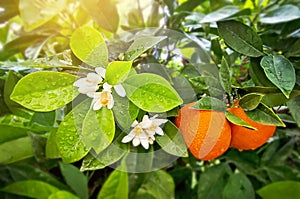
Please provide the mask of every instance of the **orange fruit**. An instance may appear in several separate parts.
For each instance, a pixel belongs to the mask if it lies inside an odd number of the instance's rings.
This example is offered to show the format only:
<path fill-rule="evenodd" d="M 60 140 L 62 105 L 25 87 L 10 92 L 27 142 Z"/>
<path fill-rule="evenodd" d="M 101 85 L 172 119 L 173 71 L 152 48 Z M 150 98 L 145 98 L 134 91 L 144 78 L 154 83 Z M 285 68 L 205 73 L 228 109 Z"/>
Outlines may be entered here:
<path fill-rule="evenodd" d="M 211 160 L 216 158 L 221 155 L 229 148 L 231 137 L 231 130 L 229 122 L 227 121 L 223 112 L 219 112 L 211 110 L 197 110 L 190 107 L 196 103 L 191 103 L 186 105 L 179 110 L 179 115 L 175 119 L 174 123 L 180 130 L 182 134 L 186 144 L 190 152 L 197 158 L 201 160 Z"/>
<path fill-rule="evenodd" d="M 276 129 L 276 126 L 262 124 L 254 121 L 249 118 L 241 107 L 235 107 L 227 109 L 229 112 L 239 117 L 246 122 L 257 129 L 258 130 L 249 129 L 245 127 L 237 125 L 230 123 L 231 129 L 232 138 L 231 141 L 231 147 L 236 148 L 240 150 L 254 150 L 266 143 L 270 137 L 272 137 Z"/>

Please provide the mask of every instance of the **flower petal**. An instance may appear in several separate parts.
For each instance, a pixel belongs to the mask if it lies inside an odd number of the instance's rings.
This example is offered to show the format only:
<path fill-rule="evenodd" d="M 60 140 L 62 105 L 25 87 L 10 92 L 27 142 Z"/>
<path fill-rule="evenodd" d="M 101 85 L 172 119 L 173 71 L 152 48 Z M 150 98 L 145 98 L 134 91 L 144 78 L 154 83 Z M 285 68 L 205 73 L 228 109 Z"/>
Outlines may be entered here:
<path fill-rule="evenodd" d="M 135 134 L 133 130 L 131 131 L 130 132 L 130 133 L 123 138 L 121 142 L 123 143 L 127 143 L 131 141 L 135 136 Z"/>
<path fill-rule="evenodd" d="M 103 91 L 111 92 L 111 90 L 112 86 L 106 82 L 103 84 Z"/>
<path fill-rule="evenodd" d="M 149 147 L 149 143 L 148 138 L 146 139 L 140 139 L 140 141 L 142 145 L 145 149 L 148 149 Z"/>
<path fill-rule="evenodd" d="M 94 111 L 99 110 L 102 108 L 102 105 L 98 99 L 93 105 L 93 110 L 96 110 Z"/>
<path fill-rule="evenodd" d="M 91 82 L 95 84 L 97 84 L 101 83 L 103 79 L 102 78 L 99 74 L 93 73 L 88 73 L 87 75 L 87 79 Z"/>
<path fill-rule="evenodd" d="M 114 88 L 114 89 L 119 96 L 121 97 L 125 97 L 126 96 L 126 92 L 124 88 L 121 84 L 117 84 L 119 85 L 115 85 Z"/>
<path fill-rule="evenodd" d="M 140 139 L 138 137 L 134 137 L 132 141 L 134 147 L 135 146 L 136 147 L 137 146 L 141 143 Z"/>
<path fill-rule="evenodd" d="M 100 75 L 104 78 L 105 78 L 106 69 L 105 69 L 101 67 L 96 67 L 98 68 L 95 68 L 96 73 Z"/>
<path fill-rule="evenodd" d="M 156 134 L 161 135 L 161 136 L 165 134 L 164 133 L 163 130 L 159 127 L 157 127 L 156 130 Z"/>
<path fill-rule="evenodd" d="M 94 86 L 80 86 L 78 89 L 79 92 L 85 94 L 89 93 L 90 92 L 95 92 L 98 88 L 98 86 L 96 85 Z"/>
<path fill-rule="evenodd" d="M 114 105 L 114 101 L 112 97 L 111 97 L 109 102 L 107 106 L 108 109 L 112 109 Z M 110 95 L 111 95 L 111 94 L 110 93 Z"/>
<path fill-rule="evenodd" d="M 87 78 L 81 78 L 77 80 L 73 83 L 73 86 L 79 87 L 85 85 L 86 83 Z"/>

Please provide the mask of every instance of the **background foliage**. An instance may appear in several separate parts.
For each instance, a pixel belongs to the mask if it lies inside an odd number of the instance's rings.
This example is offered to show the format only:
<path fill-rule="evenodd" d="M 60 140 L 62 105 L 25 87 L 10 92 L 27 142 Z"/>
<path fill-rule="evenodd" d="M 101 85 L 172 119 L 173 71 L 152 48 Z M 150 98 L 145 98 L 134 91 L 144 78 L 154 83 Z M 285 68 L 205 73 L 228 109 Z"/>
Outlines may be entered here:
<path fill-rule="evenodd" d="M 296 0 L 202 0 L 149 0 L 145 1 L 81 0 L 1 0 L 0 5 L 0 78 L 0 176 L 1 198 L 144 198 L 296 198 L 300 197 L 300 152 L 299 148 L 300 106 L 300 2 Z M 200 98 L 204 93 L 217 98 L 226 93 L 233 97 L 244 96 L 242 105 L 259 121 L 280 126 L 270 141 L 257 150 L 241 151 L 230 149 L 216 160 L 203 162 L 188 156 L 181 137 L 172 137 L 179 131 L 171 122 L 181 102 L 187 103 Z M 79 114 L 88 111 L 91 102 L 83 99 L 72 85 L 78 73 L 84 73 L 99 65 L 105 67 L 111 62 L 128 60 L 140 75 L 133 71 L 117 71 L 111 65 L 107 77 L 111 84 L 124 83 L 129 99 L 113 96 L 120 105 L 110 112 L 103 110 L 99 114 L 106 115 L 108 119 L 105 124 L 119 122 L 113 135 L 107 135 L 110 141 L 102 144 L 100 149 L 87 139 L 83 144 L 79 138 L 78 127 L 82 128 L 82 135 L 91 130 L 83 128 L 85 115 Z M 159 146 L 163 147 L 173 141 L 175 148 L 165 148 L 166 153 L 181 157 L 171 164 L 153 172 L 126 173 L 126 154 L 130 147 L 119 142 L 125 134 L 120 129 L 128 129 L 134 119 L 140 117 L 158 103 L 163 107 L 152 112 L 165 112 L 170 120 L 164 128 L 167 136 L 156 139 Z M 175 46 L 180 46 L 182 56 L 164 42 L 166 32 L 147 33 L 147 27 L 162 27 L 179 32 L 185 37 L 168 41 Z M 151 99 L 136 97 L 130 89 L 135 84 L 151 89 L 147 96 L 155 92 Z M 161 86 L 172 96 L 172 101 L 154 101 L 162 95 Z M 259 103 L 272 107 L 276 114 L 266 113 Z M 116 171 L 108 166 L 119 162 Z M 119 110 L 131 110 L 123 114 L 118 114 Z M 155 167 L 155 161 L 151 159 L 150 168 Z M 88 153 L 92 147 L 98 154 Z M 122 150 L 113 149 L 113 145 L 119 146 Z M 155 87 L 154 82 L 160 82 L 160 87 Z M 107 132 L 112 130 L 108 127 L 102 126 Z M 147 161 L 139 157 L 135 161 Z M 120 74 L 119 78 L 115 78 L 114 73 Z M 189 38 L 190 42 L 185 42 L 184 38 Z M 153 73 L 140 76 L 144 72 Z M 121 78 L 128 75 L 126 80 Z"/>

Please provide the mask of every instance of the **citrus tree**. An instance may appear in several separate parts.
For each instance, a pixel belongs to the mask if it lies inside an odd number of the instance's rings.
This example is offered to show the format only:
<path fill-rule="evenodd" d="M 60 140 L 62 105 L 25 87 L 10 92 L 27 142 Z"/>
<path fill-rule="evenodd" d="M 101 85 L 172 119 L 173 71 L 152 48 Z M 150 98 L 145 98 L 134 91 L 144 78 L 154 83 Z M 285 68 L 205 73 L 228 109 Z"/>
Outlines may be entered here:
<path fill-rule="evenodd" d="M 150 198 L 166 199 L 173 198 L 273 198 L 300 198 L 299 154 L 300 98 L 300 2 L 296 0 L 247 0 L 243 1 L 213 0 L 139 0 L 125 1 L 103 0 L 1 0 L 0 5 L 0 147 L 0 198 L 11 198 Z"/>

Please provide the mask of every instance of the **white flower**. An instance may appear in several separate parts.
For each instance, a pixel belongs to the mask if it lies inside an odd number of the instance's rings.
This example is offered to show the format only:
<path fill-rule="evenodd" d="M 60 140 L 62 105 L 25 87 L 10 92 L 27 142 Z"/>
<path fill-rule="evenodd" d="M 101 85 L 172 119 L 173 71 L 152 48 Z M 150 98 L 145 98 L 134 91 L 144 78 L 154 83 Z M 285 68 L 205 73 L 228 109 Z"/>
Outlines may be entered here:
<path fill-rule="evenodd" d="M 100 92 L 95 92 L 93 96 L 93 98 L 94 98 L 92 102 L 93 110 L 100 110 L 103 106 L 107 106 L 108 109 L 111 109 L 113 107 L 114 103 L 113 97 L 111 93 L 111 85 L 104 83 L 103 86 L 103 90 Z"/>
<path fill-rule="evenodd" d="M 157 134 L 162 135 L 164 134 L 162 130 L 159 126 L 160 125 L 168 121 L 169 120 L 163 119 L 154 119 L 158 116 L 156 115 L 154 116 L 149 119 L 148 115 L 144 115 L 142 122 L 139 123 L 135 120 L 131 126 L 133 128 L 128 135 L 123 138 L 122 141 L 123 143 L 127 143 L 131 141 L 132 141 L 133 146 L 137 147 L 140 143 L 145 149 L 149 149 L 149 144 L 154 144 L 152 143 L 156 140 L 155 139 L 154 135 Z"/>
<path fill-rule="evenodd" d="M 88 72 L 87 77 L 78 79 L 79 80 L 75 81 L 73 85 L 77 87 L 78 87 L 78 91 L 83 94 L 87 94 L 89 96 L 93 95 L 93 93 L 97 91 L 99 87 L 99 85 L 103 80 L 102 76 L 100 74 L 96 73 L 89 73 Z"/>

